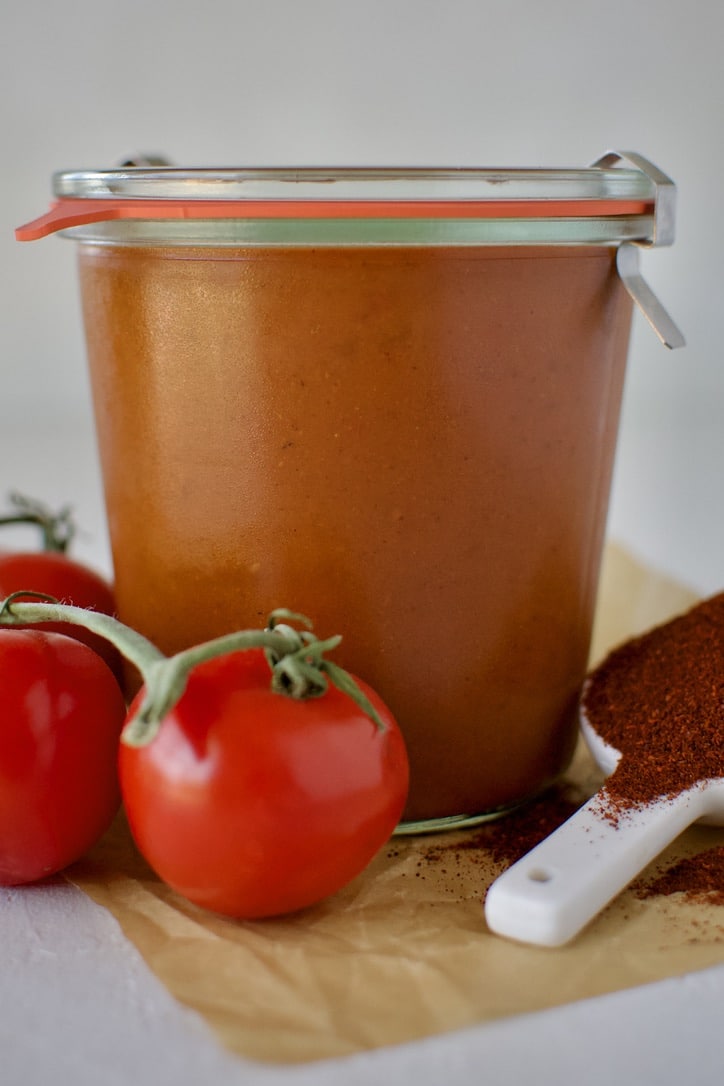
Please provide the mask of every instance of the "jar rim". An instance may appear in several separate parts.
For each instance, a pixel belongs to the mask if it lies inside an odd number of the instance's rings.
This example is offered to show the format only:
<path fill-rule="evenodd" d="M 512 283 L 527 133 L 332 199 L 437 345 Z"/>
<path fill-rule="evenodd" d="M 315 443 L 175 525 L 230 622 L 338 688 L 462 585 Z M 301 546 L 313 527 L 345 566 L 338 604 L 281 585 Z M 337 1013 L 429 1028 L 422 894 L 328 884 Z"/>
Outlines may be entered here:
<path fill-rule="evenodd" d="M 160 223 L 166 220 L 204 222 L 270 224 L 273 233 L 284 223 L 358 223 L 418 224 L 421 240 L 438 231 L 450 235 L 445 223 L 473 224 L 476 237 L 485 233 L 480 223 L 530 222 L 549 224 L 546 233 L 556 233 L 556 224 L 589 223 L 593 226 L 592 240 L 601 234 L 600 222 L 609 223 L 603 231 L 608 243 L 633 239 L 645 244 L 669 244 L 673 239 L 672 216 L 667 213 L 666 239 L 657 229 L 661 206 L 672 207 L 674 184 L 654 166 L 635 154 L 610 152 L 591 166 L 580 169 L 497 169 L 470 167 L 260 167 L 184 168 L 168 165 L 130 165 L 107 170 L 69 170 L 53 174 L 54 203 L 48 212 L 15 231 L 19 240 L 31 240 L 58 231 L 66 233 L 91 224 L 119 222 Z"/>
<path fill-rule="evenodd" d="M 53 194 L 59 198 L 253 201 L 260 200 L 309 202 L 343 200 L 366 201 L 425 201 L 445 203 L 452 201 L 497 202 L 541 200 L 650 201 L 655 195 L 655 186 L 650 177 L 636 168 L 514 169 L 419 167 L 356 167 L 182 168 L 170 166 L 148 168 L 136 166 L 107 170 L 64 171 L 53 174 Z"/>

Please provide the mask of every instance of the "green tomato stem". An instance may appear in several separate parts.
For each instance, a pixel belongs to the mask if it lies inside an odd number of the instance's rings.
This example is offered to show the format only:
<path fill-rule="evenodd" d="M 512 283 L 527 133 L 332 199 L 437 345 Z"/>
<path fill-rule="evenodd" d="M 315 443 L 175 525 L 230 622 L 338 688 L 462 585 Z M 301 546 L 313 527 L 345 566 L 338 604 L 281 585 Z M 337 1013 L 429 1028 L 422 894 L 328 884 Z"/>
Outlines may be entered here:
<path fill-rule="evenodd" d="M 75 527 L 69 507 L 64 507 L 56 513 L 41 502 L 26 497 L 14 491 L 9 497 L 11 505 L 15 507 L 16 512 L 0 517 L 0 526 L 11 525 L 36 525 L 41 531 L 44 551 L 66 554 L 70 543 L 75 534 Z"/>
<path fill-rule="evenodd" d="M 36 592 L 23 590 L 14 593 L 0 603 L 0 625 L 15 626 L 51 622 L 77 625 L 97 634 L 112 644 L 137 668 L 145 682 L 154 665 L 166 657 L 147 638 L 110 615 L 68 604 L 62 604 L 53 598 Z"/>
<path fill-rule="evenodd" d="M 299 631 L 286 624 L 262 630 L 246 630 L 224 635 L 153 663 L 146 682 L 146 691 L 138 711 L 124 728 L 123 741 L 132 746 L 143 746 L 153 738 L 165 717 L 182 695 L 191 672 L 199 664 L 216 657 L 254 648 L 264 649 L 271 671 L 271 688 L 275 693 L 301 700 L 322 696 L 328 688 L 330 682 L 353 701 L 371 720 L 379 731 L 385 731 L 385 726 L 377 711 L 351 675 L 339 666 L 324 658 L 323 653 L 336 647 L 341 641 L 340 635 L 320 642 L 308 631 Z"/>
<path fill-rule="evenodd" d="M 279 618 L 310 625 L 305 617 L 283 609 L 273 612 L 266 630 L 244 630 L 224 635 L 169 656 L 165 655 L 143 635 L 109 615 L 58 602 L 50 597 L 28 591 L 18 591 L 0 603 L 0 625 L 12 626 L 46 622 L 71 623 L 92 631 L 110 642 L 140 673 L 144 687 L 139 707 L 125 725 L 121 740 L 131 746 L 141 746 L 151 741 L 165 718 L 181 697 L 193 668 L 213 658 L 235 652 L 257 648 L 264 649 L 271 673 L 271 689 L 278 694 L 298 699 L 323 696 L 330 682 L 353 701 L 372 721 L 379 730 L 385 730 L 385 725 L 367 697 L 349 673 L 324 657 L 324 653 L 335 648 L 342 640 L 338 635 L 320 642 L 308 629 L 300 631 Z"/>

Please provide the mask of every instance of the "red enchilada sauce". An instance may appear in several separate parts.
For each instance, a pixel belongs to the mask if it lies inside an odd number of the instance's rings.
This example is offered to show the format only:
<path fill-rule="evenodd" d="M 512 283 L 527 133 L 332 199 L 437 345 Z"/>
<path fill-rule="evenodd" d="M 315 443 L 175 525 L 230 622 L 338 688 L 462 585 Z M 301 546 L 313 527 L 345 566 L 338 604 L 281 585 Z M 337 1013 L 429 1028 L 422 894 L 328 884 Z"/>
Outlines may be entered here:
<path fill-rule="evenodd" d="M 553 780 L 568 764 L 576 734 L 576 701 L 586 668 L 632 306 L 614 271 L 614 250 L 603 247 L 158 248 L 102 244 L 79 246 L 82 293 L 120 616 L 168 652 L 231 629 L 253 626 L 278 605 L 309 614 L 319 635 L 344 634 L 334 658 L 377 688 L 400 721 L 409 748 L 412 778 L 407 820 L 474 814 L 515 805 Z"/>

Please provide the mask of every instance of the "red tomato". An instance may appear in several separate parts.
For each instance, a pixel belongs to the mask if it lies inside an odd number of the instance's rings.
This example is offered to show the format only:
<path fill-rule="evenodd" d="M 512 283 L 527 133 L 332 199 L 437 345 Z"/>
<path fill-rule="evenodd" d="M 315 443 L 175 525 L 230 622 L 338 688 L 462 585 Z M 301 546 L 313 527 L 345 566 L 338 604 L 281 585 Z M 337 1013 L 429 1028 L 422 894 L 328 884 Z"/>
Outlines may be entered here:
<path fill-rule="evenodd" d="M 116 680 L 104 662 L 82 642 L 55 633 L 9 628 L 0 630 L 0 701 L 2 712 L 0 731 L 0 885 L 28 883 L 53 874 L 79 858 L 107 830 L 120 802 L 117 774 L 118 739 L 125 715 L 125 704 Z"/>
<path fill-rule="evenodd" d="M 144 747 L 120 746 L 120 781 L 128 821 L 140 852 L 165 882 L 192 902 L 219 913 L 249 919 L 288 913 L 324 899 L 358 875 L 390 836 L 401 815 L 408 789 L 408 763 L 404 743 L 394 719 L 375 692 L 357 679 L 386 726 L 381 731 L 347 695 L 332 687 L 322 696 L 300 700 L 270 691 L 270 670 L 262 651 L 254 649 L 221 656 L 194 667 L 184 694 L 164 720 L 157 735 Z M 132 717 L 140 699 L 139 694 L 129 710 Z"/>
<path fill-rule="evenodd" d="M 0 598 L 5 598 L 15 592 L 25 589 L 49 595 L 63 602 L 113 615 L 116 609 L 112 588 L 101 576 L 86 566 L 57 551 L 34 552 L 0 553 Z M 47 623 L 38 628 L 64 633 L 87 644 L 103 658 L 120 682 L 123 674 L 122 662 L 118 651 L 104 639 L 77 625 Z"/>

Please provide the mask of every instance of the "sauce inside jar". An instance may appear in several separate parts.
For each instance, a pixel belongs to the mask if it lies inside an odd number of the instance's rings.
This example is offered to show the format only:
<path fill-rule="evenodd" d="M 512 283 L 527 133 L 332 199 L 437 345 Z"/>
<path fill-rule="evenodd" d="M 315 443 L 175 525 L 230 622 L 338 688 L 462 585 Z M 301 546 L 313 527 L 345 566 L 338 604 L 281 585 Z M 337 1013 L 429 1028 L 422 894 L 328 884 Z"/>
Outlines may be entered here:
<path fill-rule="evenodd" d="M 407 821 L 495 812 L 533 795 L 564 771 L 575 745 L 577 700 L 587 661 L 630 325 L 631 303 L 614 270 L 615 249 L 602 246 L 172 247 L 80 244 L 82 296 L 120 616 L 167 652 L 262 620 L 281 605 L 311 616 L 317 635 L 344 634 L 333 659 L 373 684 L 395 713 L 406 737 L 412 766 Z"/>

